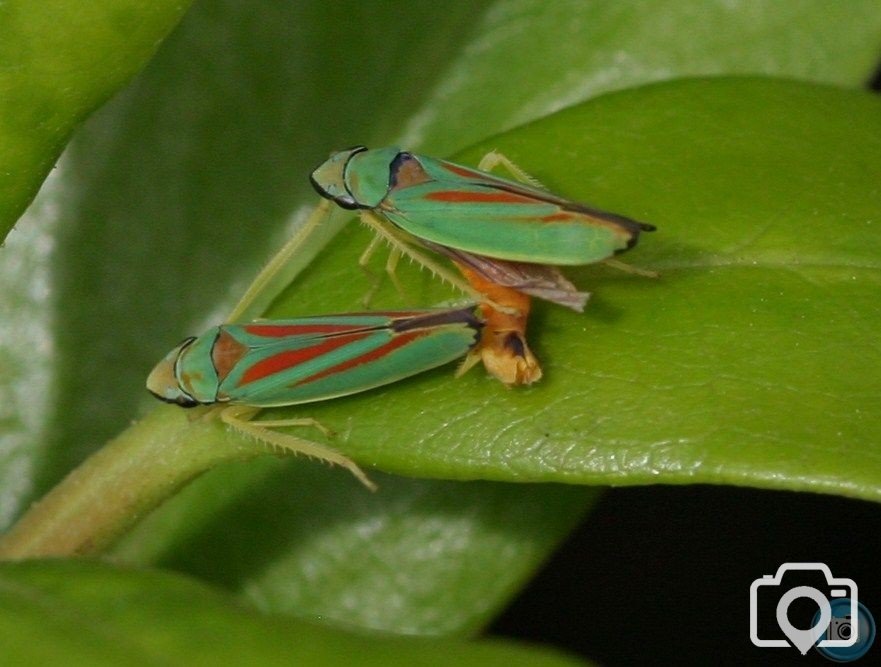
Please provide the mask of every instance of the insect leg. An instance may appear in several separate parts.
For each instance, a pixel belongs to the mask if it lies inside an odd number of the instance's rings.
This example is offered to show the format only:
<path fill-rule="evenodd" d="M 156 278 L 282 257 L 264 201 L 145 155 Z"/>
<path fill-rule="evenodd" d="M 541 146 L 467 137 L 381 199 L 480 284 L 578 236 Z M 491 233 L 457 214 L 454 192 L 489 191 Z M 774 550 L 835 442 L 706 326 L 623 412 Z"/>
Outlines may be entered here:
<path fill-rule="evenodd" d="M 397 246 L 393 246 L 389 253 L 386 264 L 386 272 L 397 291 L 401 297 L 405 302 L 409 301 L 406 291 L 396 273 L 397 266 L 402 255 L 401 249 Z"/>
<path fill-rule="evenodd" d="M 493 149 L 485 155 L 480 161 L 478 165 L 478 169 L 489 172 L 499 166 L 504 167 L 517 180 L 530 185 L 541 188 L 546 189 L 538 180 L 526 172 L 502 153 Z"/>
<path fill-rule="evenodd" d="M 405 233 L 398 230 L 378 216 L 368 211 L 361 211 L 361 220 L 394 247 L 440 278 L 477 301 L 487 302 L 487 296 L 474 288 L 467 282 L 436 261 L 415 248 Z M 511 307 L 504 304 L 489 303 L 503 312 L 511 312 Z"/>
<path fill-rule="evenodd" d="M 250 423 L 269 428 L 290 427 L 314 427 L 326 436 L 333 436 L 335 432 L 314 418 L 291 418 L 289 419 L 265 420 L 261 419 Z"/>
<path fill-rule="evenodd" d="M 369 267 L 369 262 L 376 250 L 384 239 L 376 233 L 359 258 L 358 264 L 362 271 L 368 276 L 372 283 L 365 294 L 362 298 L 362 304 L 367 308 L 381 285 L 382 277 L 375 274 Z"/>
<path fill-rule="evenodd" d="M 454 376 L 458 378 L 462 376 L 481 361 L 480 345 L 471 350 L 456 369 Z"/>
<path fill-rule="evenodd" d="M 313 257 L 307 253 L 301 252 L 304 245 L 323 221 L 330 216 L 332 210 L 330 200 L 321 200 L 307 220 L 270 260 L 262 269 L 247 289 L 228 317 L 227 322 L 255 319 L 287 285 L 293 278 Z M 286 268 L 285 275 L 281 277 L 286 279 L 280 280 L 280 274 Z M 295 258 L 300 265 L 294 263 Z"/>
<path fill-rule="evenodd" d="M 377 487 L 353 461 L 340 453 L 324 445 L 283 433 L 277 432 L 265 426 L 263 422 L 250 420 L 260 409 L 249 406 L 227 406 L 219 412 L 221 420 L 236 431 L 292 454 L 301 454 L 346 468 L 371 491 L 375 491 Z M 282 425 L 292 425 L 290 420 L 279 420 L 279 422 L 288 422 Z M 270 421 L 269 424 L 278 423 Z"/>
<path fill-rule="evenodd" d="M 374 234 L 374 236 L 359 258 L 358 263 L 361 268 L 370 275 L 373 276 L 373 272 L 369 268 L 369 262 L 376 250 L 383 240 L 380 236 Z"/>

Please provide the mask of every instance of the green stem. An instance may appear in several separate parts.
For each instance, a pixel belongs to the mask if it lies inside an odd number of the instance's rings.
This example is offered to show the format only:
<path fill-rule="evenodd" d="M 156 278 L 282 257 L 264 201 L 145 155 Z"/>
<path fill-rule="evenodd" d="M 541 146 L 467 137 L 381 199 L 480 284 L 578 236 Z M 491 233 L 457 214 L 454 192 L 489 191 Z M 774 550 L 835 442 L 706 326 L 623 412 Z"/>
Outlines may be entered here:
<path fill-rule="evenodd" d="M 42 499 L 33 505 L 0 541 L 0 559 L 19 559 L 52 556 L 88 555 L 102 552 L 149 512 L 197 476 L 222 463 L 235 460 L 247 460 L 266 453 L 266 449 L 257 443 L 249 443 L 227 433 L 217 420 L 204 413 L 195 414 L 173 406 L 162 406 L 115 438 L 75 469 Z"/>
<path fill-rule="evenodd" d="M 122 433 L 73 471 L 42 499 L 33 505 L 0 541 L 0 559 L 20 559 L 47 556 L 68 556 L 102 553 L 139 520 L 195 477 L 224 462 L 250 459 L 267 451 L 264 445 L 244 441 L 232 435 L 205 411 L 185 411 L 173 406 L 162 406 Z M 249 320 L 260 315 L 279 294 L 326 244 L 346 220 L 345 215 L 332 210 L 328 202 L 322 200 L 306 221 L 260 273 L 234 310 L 233 318 Z"/>

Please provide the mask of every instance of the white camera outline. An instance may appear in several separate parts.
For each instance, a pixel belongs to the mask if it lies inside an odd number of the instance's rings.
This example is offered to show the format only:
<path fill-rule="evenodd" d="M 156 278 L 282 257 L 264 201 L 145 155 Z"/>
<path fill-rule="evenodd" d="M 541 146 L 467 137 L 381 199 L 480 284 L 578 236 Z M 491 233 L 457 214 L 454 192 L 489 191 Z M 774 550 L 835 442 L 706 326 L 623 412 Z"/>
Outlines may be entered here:
<path fill-rule="evenodd" d="M 817 647 L 841 648 L 855 646 L 859 639 L 858 588 L 854 580 L 847 578 L 833 578 L 830 568 L 824 563 L 813 562 L 807 563 L 791 563 L 787 562 L 780 565 L 775 575 L 763 575 L 752 582 L 750 588 L 750 640 L 756 647 L 788 647 L 791 643 L 786 639 L 759 639 L 758 634 L 758 612 L 757 605 L 758 589 L 763 586 L 777 586 L 781 584 L 783 575 L 788 571 L 818 571 L 823 573 L 827 583 L 830 587 L 843 586 L 849 589 L 850 594 L 832 595 L 833 599 L 849 597 L 851 624 L 854 629 L 850 639 L 842 640 L 824 639 L 817 643 Z M 824 634 L 828 630 L 828 626 L 823 630 Z"/>

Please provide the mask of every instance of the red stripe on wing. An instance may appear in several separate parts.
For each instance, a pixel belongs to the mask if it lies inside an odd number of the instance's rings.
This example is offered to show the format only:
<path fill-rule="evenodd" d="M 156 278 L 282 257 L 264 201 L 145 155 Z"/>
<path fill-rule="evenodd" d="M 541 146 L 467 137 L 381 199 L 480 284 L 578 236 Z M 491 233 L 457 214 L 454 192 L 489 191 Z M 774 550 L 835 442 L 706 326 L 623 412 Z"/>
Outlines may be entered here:
<path fill-rule="evenodd" d="M 415 331 L 400 334 L 385 344 L 361 355 L 347 360 L 301 380 L 293 385 L 294 387 L 309 383 L 369 362 L 379 359 L 419 338 L 428 334 L 430 330 L 413 330 Z"/>
<path fill-rule="evenodd" d="M 493 187 L 515 195 L 520 194 L 524 201 L 549 203 L 555 205 L 573 214 L 567 218 L 557 217 L 565 214 L 559 213 L 540 218 L 547 222 L 562 220 L 577 220 L 583 216 L 588 223 L 604 225 L 625 238 L 632 239 L 641 231 L 653 231 L 654 227 L 627 217 L 591 207 L 554 194 L 541 187 L 532 187 L 505 179 L 496 177 L 489 173 L 471 169 L 442 161 L 443 168 L 456 175 L 477 181 L 484 186 Z M 459 201 L 476 201 L 468 198 Z"/>
<path fill-rule="evenodd" d="M 343 333 L 353 330 L 352 324 L 313 324 L 291 325 L 265 324 L 251 324 L 243 327 L 244 331 L 249 334 L 262 337 L 273 338 L 277 338 L 307 334 L 326 334 Z"/>
<path fill-rule="evenodd" d="M 552 222 L 571 221 L 575 217 L 573 214 L 566 212 L 560 212 L 558 213 L 550 214 L 542 217 L 539 219 L 545 222 Z"/>
<path fill-rule="evenodd" d="M 270 324 L 249 324 L 242 327 L 246 333 L 259 337 L 276 338 L 308 334 L 325 334 L 330 335 L 340 333 L 344 334 L 358 331 L 362 329 L 371 329 L 382 328 L 385 324 L 366 324 L 362 325 L 344 324 L 310 324 L 282 325 L 268 323 Z M 432 311 L 418 310 L 409 311 L 399 310 L 397 311 L 372 311 L 361 313 L 351 313 L 350 316 L 355 317 L 360 315 L 374 317 L 386 317 L 390 319 L 397 319 L 425 315 Z"/>
<path fill-rule="evenodd" d="M 455 190 L 431 192 L 423 196 L 425 199 L 435 201 L 465 203 L 513 203 L 517 204 L 528 203 L 534 203 L 536 198 L 504 191 L 492 190 L 485 192 L 478 192 Z"/>
<path fill-rule="evenodd" d="M 285 351 L 257 362 L 247 369 L 237 384 L 240 387 L 280 372 L 335 350 L 340 347 L 359 340 L 369 335 L 370 331 L 350 335 L 329 338 L 316 345 L 302 349 Z"/>

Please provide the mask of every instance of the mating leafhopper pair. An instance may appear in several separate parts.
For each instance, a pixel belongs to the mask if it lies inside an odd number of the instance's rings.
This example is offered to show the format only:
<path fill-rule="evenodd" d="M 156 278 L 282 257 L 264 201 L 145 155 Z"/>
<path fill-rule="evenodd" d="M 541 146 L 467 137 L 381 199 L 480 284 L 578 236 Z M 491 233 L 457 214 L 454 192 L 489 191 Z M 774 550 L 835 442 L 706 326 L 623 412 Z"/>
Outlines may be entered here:
<path fill-rule="evenodd" d="M 549 193 L 497 152 L 488 154 L 477 169 L 391 148 L 371 150 L 359 147 L 335 153 L 312 173 L 311 181 L 320 195 L 346 209 L 358 210 L 362 221 L 393 246 L 386 267 L 392 279 L 398 259 L 405 254 L 469 294 L 477 304 L 467 308 L 374 312 L 221 325 L 196 338 L 187 339 L 162 360 L 148 377 L 147 388 L 162 400 L 184 406 L 220 405 L 223 421 L 238 430 L 282 448 L 348 467 L 364 484 L 372 485 L 356 464 L 330 448 L 272 430 L 281 426 L 315 424 L 314 420 L 250 420 L 262 408 L 326 400 L 387 384 L 466 356 L 463 370 L 482 360 L 489 372 L 506 384 L 528 384 L 540 378 L 541 370 L 524 337 L 532 296 L 541 298 L 581 311 L 588 295 L 578 291 L 561 273 L 558 266 L 613 262 L 614 256 L 635 246 L 640 233 L 655 227 L 572 201 Z M 457 275 L 422 250 L 427 249 L 449 258 L 461 273 Z M 501 164 L 518 180 L 502 178 L 489 171 Z M 364 266 L 377 243 L 372 243 L 360 260 Z M 278 254 L 282 260 L 296 250 L 290 245 Z M 266 275 L 260 275 L 254 285 L 266 285 Z M 269 265 L 279 267 L 279 257 Z"/>

